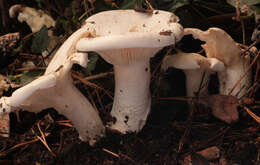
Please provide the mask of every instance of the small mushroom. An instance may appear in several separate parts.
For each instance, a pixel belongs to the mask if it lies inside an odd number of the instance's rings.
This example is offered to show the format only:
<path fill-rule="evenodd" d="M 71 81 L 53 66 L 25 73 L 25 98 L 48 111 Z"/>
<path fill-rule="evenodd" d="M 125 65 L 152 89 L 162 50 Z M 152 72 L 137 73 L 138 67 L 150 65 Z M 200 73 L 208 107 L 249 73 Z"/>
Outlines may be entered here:
<path fill-rule="evenodd" d="M 191 97 L 195 96 L 195 93 L 199 91 L 200 88 L 200 95 L 207 95 L 208 93 L 208 86 L 209 76 L 212 72 L 219 71 L 223 71 L 225 68 L 223 63 L 217 59 L 215 58 L 207 58 L 199 54 L 195 53 L 186 53 L 179 51 L 178 51 L 176 55 L 168 55 L 164 57 L 161 68 L 165 71 L 166 70 L 170 67 L 174 67 L 183 70 L 185 74 L 186 78 L 186 84 L 187 96 Z"/>
<path fill-rule="evenodd" d="M 89 141 L 91 145 L 100 137 L 104 135 L 104 126 L 96 110 L 92 106 L 86 98 L 73 84 L 73 81 L 71 75 L 71 68 L 74 63 L 78 63 L 82 66 L 86 66 L 88 61 L 87 54 L 85 53 L 75 53 L 74 50 L 75 42 L 82 36 L 83 30 L 79 29 L 68 39 L 64 43 L 57 52 L 47 69 L 44 75 L 21 88 L 20 88 L 13 93 L 11 97 L 2 97 L 0 100 L 0 116 L 15 110 L 24 109 L 34 112 L 38 112 L 44 109 L 53 107 L 61 114 L 70 119 L 72 123 L 77 130 L 81 139 L 85 141 Z"/>
<path fill-rule="evenodd" d="M 206 43 L 202 45 L 206 53 L 206 56 L 210 58 L 216 58 L 224 63 L 226 69 L 218 72 L 218 77 L 220 84 L 220 94 L 228 95 L 230 94 L 239 98 L 245 95 L 251 83 L 251 69 L 233 91 L 231 91 L 235 85 L 242 77 L 246 73 L 250 63 L 250 59 L 249 56 L 241 56 L 242 49 L 239 46 L 225 31 L 219 28 L 210 28 L 206 31 L 202 31 L 198 29 L 192 28 L 185 28 L 185 35 L 192 34 L 195 39 L 199 39 L 206 42 Z"/>
<path fill-rule="evenodd" d="M 113 105 L 111 115 L 117 120 L 111 126 L 111 128 L 122 133 L 133 132 L 137 132 L 141 130 L 146 122 L 147 117 L 150 111 L 151 100 L 150 91 L 150 58 L 154 56 L 161 49 L 166 46 L 175 44 L 183 37 L 183 27 L 178 23 L 178 17 L 172 13 L 164 11 L 156 10 L 151 14 L 139 12 L 132 10 L 113 10 L 99 13 L 88 18 L 83 28 L 87 29 L 92 33 L 88 37 L 80 39 L 77 44 L 76 49 L 81 52 L 94 51 L 98 53 L 108 62 L 114 66 L 115 80 L 115 92 Z"/>
<path fill-rule="evenodd" d="M 52 17 L 43 11 L 41 10 L 36 10 L 36 9 L 19 4 L 18 4 L 11 6 L 9 10 L 9 15 L 12 19 L 13 18 L 17 17 L 18 21 L 21 22 L 26 22 L 30 28 L 33 33 L 34 33 L 40 30 L 44 25 L 49 29 L 48 31 L 48 35 L 50 38 L 50 42 L 47 49 L 46 50 L 42 52 L 42 57 L 43 55 L 46 64 L 48 64 L 49 63 L 56 52 L 56 48 L 57 44 L 61 39 L 61 37 L 55 35 L 52 28 L 50 27 L 55 27 L 56 22 L 55 21 Z"/>
<path fill-rule="evenodd" d="M 47 28 L 56 26 L 55 25 L 55 22 L 52 17 L 48 15 L 41 10 L 37 10 L 33 8 L 25 6 L 26 5 L 17 4 L 12 6 L 11 7 L 9 10 L 9 14 L 11 18 L 13 18 L 17 17 L 20 22 L 26 22 L 29 26 L 31 28 L 32 32 L 36 32 L 40 30 L 44 24 Z"/>

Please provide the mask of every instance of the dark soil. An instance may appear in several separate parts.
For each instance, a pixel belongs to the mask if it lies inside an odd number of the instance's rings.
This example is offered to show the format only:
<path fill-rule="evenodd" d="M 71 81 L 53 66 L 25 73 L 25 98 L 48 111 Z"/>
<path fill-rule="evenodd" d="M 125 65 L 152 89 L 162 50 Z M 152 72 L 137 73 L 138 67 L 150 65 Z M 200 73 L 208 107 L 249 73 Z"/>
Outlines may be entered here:
<path fill-rule="evenodd" d="M 212 146 L 217 146 L 220 150 L 220 158 L 225 158 L 229 164 L 249 165 L 260 164 L 260 125 L 251 117 L 247 113 L 242 106 L 238 107 L 240 118 L 238 122 L 231 124 L 227 124 L 213 117 L 210 109 L 195 103 L 190 107 L 186 101 L 163 101 L 158 98 L 164 97 L 185 96 L 185 76 L 181 70 L 174 69 L 170 69 L 165 73 L 159 73 L 160 62 L 165 54 L 173 48 L 165 48 L 154 57 L 151 61 L 151 70 L 152 74 L 151 91 L 153 98 L 151 112 L 144 128 L 138 133 L 131 133 L 124 135 L 108 130 L 106 132 L 106 137 L 102 138 L 95 146 L 91 146 L 87 143 L 79 140 L 77 132 L 66 118 L 60 115 L 53 109 L 47 109 L 38 114 L 32 113 L 25 111 L 19 112 L 19 117 L 14 113 L 10 113 L 11 123 L 11 132 L 9 138 L 0 137 L 0 165 L 107 165 L 173 165 L 182 164 L 185 157 L 196 152 Z M 224 29 L 238 42 L 242 43 L 242 29 L 240 23 L 216 13 L 208 12 L 202 13 L 208 17 L 201 20 L 192 26 L 206 29 L 209 27 L 216 26 Z M 105 123 L 111 120 L 109 112 L 112 106 L 113 100 L 106 95 L 103 91 L 86 86 L 78 82 L 77 86 L 89 99 L 93 99 L 100 112 L 103 122 Z M 0 30 L 0 35 L 19 31 L 23 37 L 31 33 L 26 24 L 22 24 L 6 17 L 6 22 Z M 52 3 L 47 0 L 43 9 L 50 11 L 55 18 L 61 17 L 70 18 L 72 15 L 59 15 L 61 12 L 54 12 L 55 6 L 60 11 L 70 7 L 60 1 Z M 178 45 L 179 48 L 188 51 L 196 52 L 201 50 L 200 42 L 189 37 L 185 37 Z M 109 75 L 105 77 L 90 81 L 113 93 L 114 88 L 114 82 L 113 75 Z M 112 66 L 106 63 L 99 57 L 95 70 L 92 73 L 92 75 L 109 71 L 113 71 Z M 252 44 L 250 38 L 255 25 L 253 19 L 245 20 L 246 28 L 246 46 Z M 23 3 L 29 6 L 37 7 L 37 3 L 34 0 L 33 3 L 25 1 L 5 1 L 5 9 L 8 9 L 12 4 Z M 214 76 L 210 84 L 211 94 L 217 93 L 218 82 Z M 8 62 L 8 64 L 1 68 L 1 73 L 14 73 L 9 64 L 15 61 Z M 255 102 L 254 104 L 247 105 L 256 115 L 260 115 L 258 106 Z M 260 91 L 256 90 L 252 98 L 256 100 L 260 100 Z M 75 22 L 70 22 L 72 32 L 79 27 Z M 41 135 L 41 131 L 46 134 L 46 145 L 40 139 Z M 75 65 L 74 71 L 80 73 L 84 74 L 83 69 Z M 14 89 L 11 89 L 3 94 L 10 95 Z M 209 161 L 218 165 L 219 159 Z M 20 61 L 26 60 L 18 56 L 16 60 Z M 65 28 L 59 32 L 69 33 Z M 160 4 L 160 1 L 151 1 L 155 4 Z M 78 15 L 82 15 L 82 10 L 78 10 Z M 3 10 L 4 15 L 9 11 Z M 232 10 L 231 14 L 235 14 L 235 10 Z M 256 66 L 254 66 L 254 75 L 256 71 Z M 197 6 L 193 6 L 195 11 Z M 59 7 L 56 6 L 60 3 Z"/>

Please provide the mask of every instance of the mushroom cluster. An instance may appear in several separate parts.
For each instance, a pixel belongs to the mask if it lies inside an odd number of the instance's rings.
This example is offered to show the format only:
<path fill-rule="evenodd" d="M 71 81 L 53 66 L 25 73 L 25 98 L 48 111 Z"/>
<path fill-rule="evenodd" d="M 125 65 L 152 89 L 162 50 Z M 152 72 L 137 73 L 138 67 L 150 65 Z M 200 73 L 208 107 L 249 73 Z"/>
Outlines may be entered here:
<path fill-rule="evenodd" d="M 185 35 L 191 34 L 195 38 L 205 42 L 202 46 L 205 51 L 208 58 L 215 58 L 223 62 L 225 66 L 225 70 L 218 71 L 218 77 L 220 84 L 220 94 L 237 96 L 239 98 L 243 97 L 246 93 L 251 84 L 251 70 L 248 70 L 250 64 L 250 60 L 249 56 L 242 56 L 241 54 L 243 50 L 240 48 L 239 44 L 234 41 L 225 31 L 219 28 L 210 28 L 206 31 L 202 31 L 198 29 L 192 28 L 185 28 Z M 234 85 L 241 79 L 242 79 L 240 83 L 236 86 Z M 246 76 L 242 78 L 245 74 Z"/>
<path fill-rule="evenodd" d="M 219 28 L 209 28 L 208 30 L 204 31 L 194 28 L 184 28 L 184 34 L 187 35 L 191 34 L 195 39 L 199 39 L 205 42 L 202 46 L 206 53 L 206 57 L 196 53 L 186 53 L 178 51 L 178 53 L 174 55 L 168 55 L 164 57 L 162 64 L 162 70 L 167 70 L 168 67 L 174 67 L 179 69 L 183 69 L 186 76 L 186 82 L 187 96 L 192 97 L 199 92 L 199 96 L 208 96 L 208 83 L 210 74 L 217 72 L 219 83 L 219 94 L 223 96 L 231 95 L 239 99 L 245 96 L 251 84 L 251 71 L 249 68 L 250 63 L 250 59 L 248 55 L 242 55 L 243 50 L 240 48 L 239 44 L 234 41 L 225 31 Z M 238 113 L 236 108 L 223 108 L 221 112 L 213 109 L 212 112 L 214 116 L 228 123 L 238 120 Z"/>
<path fill-rule="evenodd" d="M 44 109 L 52 107 L 72 121 L 82 140 L 88 141 L 92 144 L 100 137 L 104 136 L 104 126 L 97 112 L 83 95 L 77 89 L 73 84 L 72 76 L 70 76 L 72 64 L 77 63 L 84 67 L 88 63 L 87 52 L 94 51 L 98 53 L 108 62 L 114 65 L 115 79 L 115 93 L 113 106 L 111 114 L 116 120 L 110 127 L 122 133 L 133 132 L 137 132 L 141 130 L 145 123 L 150 110 L 151 101 L 150 90 L 150 68 L 149 59 L 165 46 L 174 45 L 183 37 L 183 27 L 178 23 L 178 17 L 172 13 L 158 10 L 153 11 L 153 13 L 144 13 L 131 10 L 114 10 L 98 13 L 88 18 L 83 26 L 69 37 L 58 50 L 45 71 L 44 75 L 14 92 L 11 97 L 2 97 L 0 100 L 0 116 L 15 110 L 24 109 L 34 112 L 38 112 Z M 23 9 L 20 14 L 29 11 L 28 7 Z M 11 11 L 16 9 L 23 6 L 14 6 Z"/>
<path fill-rule="evenodd" d="M 150 58 L 166 46 L 174 45 L 183 38 L 183 34 L 192 34 L 194 37 L 206 42 L 202 46 L 205 50 L 207 58 L 197 53 L 186 53 L 178 51 L 176 55 L 168 55 L 163 59 L 162 66 L 162 70 L 166 71 L 168 67 L 172 67 L 183 69 L 186 76 L 187 95 L 193 97 L 200 89 L 200 95 L 208 95 L 207 87 L 210 74 L 217 72 L 220 80 L 220 93 L 224 95 L 232 94 L 241 97 L 246 94 L 246 90 L 250 84 L 250 73 L 242 80 L 238 87 L 233 89 L 236 82 L 244 75 L 249 64 L 249 58 L 240 56 L 241 49 L 226 32 L 217 28 L 211 28 L 205 32 L 198 29 L 188 28 L 184 30 L 178 22 L 179 18 L 172 13 L 159 10 L 155 10 L 150 13 L 138 12 L 134 10 L 115 10 L 98 13 L 88 18 L 83 26 L 71 35 L 63 44 L 59 49 L 49 64 L 43 76 L 42 76 L 16 91 L 9 97 L 2 97 L 0 100 L 0 117 L 15 110 L 24 109 L 34 112 L 38 112 L 47 108 L 54 108 L 61 114 L 70 119 L 77 130 L 81 139 L 93 143 L 105 134 L 105 128 L 99 115 L 97 110 L 91 105 L 87 99 L 73 84 L 73 80 L 71 76 L 71 69 L 74 62 L 86 68 L 88 61 L 88 52 L 97 52 L 104 60 L 113 65 L 115 78 L 115 86 L 113 106 L 111 111 L 111 115 L 115 120 L 107 125 L 109 128 L 124 134 L 130 132 L 139 132 L 145 124 L 150 111 L 151 104 L 150 87 Z M 18 20 L 25 21 L 30 25 L 39 17 L 39 11 L 33 10 L 27 7 L 16 5 L 10 9 L 10 15 L 13 16 L 18 13 Z M 39 30 L 39 26 L 31 27 L 32 31 Z M 50 20 L 50 26 L 54 26 L 55 22 Z M 40 18 L 41 22 L 45 22 L 45 18 Z M 28 18 L 34 14 L 36 18 Z"/>

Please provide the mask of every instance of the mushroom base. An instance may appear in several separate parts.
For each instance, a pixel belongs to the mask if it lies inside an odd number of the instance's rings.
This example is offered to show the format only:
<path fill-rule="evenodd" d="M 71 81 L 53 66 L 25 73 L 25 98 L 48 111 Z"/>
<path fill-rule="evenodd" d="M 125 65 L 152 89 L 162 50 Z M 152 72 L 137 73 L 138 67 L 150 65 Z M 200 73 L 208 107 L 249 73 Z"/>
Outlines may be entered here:
<path fill-rule="evenodd" d="M 242 77 L 247 71 L 248 66 L 249 68 L 249 59 L 244 59 L 246 60 L 241 60 L 239 64 L 232 66 L 228 67 L 225 71 L 221 72 L 218 72 L 218 78 L 220 82 L 220 93 L 226 95 L 230 95 L 236 96 L 239 98 L 243 97 L 246 93 L 251 84 L 251 79 L 252 75 L 251 70 L 249 70 L 245 77 L 242 79 L 240 83 L 236 86 L 232 92 L 231 91 L 232 89 L 236 84 Z"/>
<path fill-rule="evenodd" d="M 111 113 L 112 116 L 116 119 L 115 123 L 111 125 L 111 129 L 117 130 L 122 133 L 133 132 L 137 132 L 141 130 L 145 124 L 148 115 L 150 111 L 151 100 L 150 93 L 150 87 L 149 89 L 150 81 L 150 74 L 149 59 L 146 59 L 142 61 L 136 61 L 130 65 L 114 65 L 115 79 L 115 94 L 113 106 Z"/>

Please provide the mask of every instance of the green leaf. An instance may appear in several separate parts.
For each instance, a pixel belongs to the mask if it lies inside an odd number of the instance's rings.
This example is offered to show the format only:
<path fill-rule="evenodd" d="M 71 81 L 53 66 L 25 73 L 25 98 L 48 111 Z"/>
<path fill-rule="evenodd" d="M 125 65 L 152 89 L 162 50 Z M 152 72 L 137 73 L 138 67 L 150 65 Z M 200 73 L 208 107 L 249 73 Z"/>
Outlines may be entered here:
<path fill-rule="evenodd" d="M 43 75 L 44 71 L 42 70 L 29 70 L 31 71 L 26 71 L 21 74 L 15 75 L 9 75 L 8 78 L 10 81 L 17 83 L 15 84 L 25 85 L 31 82 L 37 78 L 39 76 Z"/>
<path fill-rule="evenodd" d="M 41 70 L 29 70 L 31 71 L 27 71 L 22 74 L 19 80 L 18 80 L 20 84 L 25 85 L 31 82 L 36 79 L 36 77 L 41 75 L 45 72 Z"/>
<path fill-rule="evenodd" d="M 94 53 L 95 52 L 90 52 L 89 54 L 88 52 L 89 61 L 87 66 L 86 69 L 87 74 L 89 74 L 95 69 L 96 65 L 97 62 L 99 58 L 98 54 Z"/>
<path fill-rule="evenodd" d="M 34 53 L 39 54 L 43 52 L 43 51 L 47 49 L 50 42 L 50 39 L 48 35 L 48 30 L 46 26 L 44 25 L 38 32 L 33 35 L 31 48 L 31 52 Z"/>

